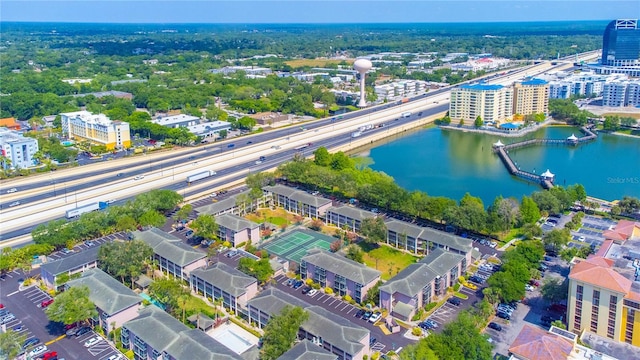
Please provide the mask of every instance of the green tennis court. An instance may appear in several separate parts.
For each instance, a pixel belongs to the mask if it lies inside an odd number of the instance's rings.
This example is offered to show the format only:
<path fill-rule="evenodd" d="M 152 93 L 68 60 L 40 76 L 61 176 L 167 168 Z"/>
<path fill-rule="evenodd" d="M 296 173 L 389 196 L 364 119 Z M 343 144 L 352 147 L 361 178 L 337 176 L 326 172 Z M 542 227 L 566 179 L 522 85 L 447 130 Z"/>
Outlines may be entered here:
<path fill-rule="evenodd" d="M 332 242 L 336 240 L 329 236 L 316 232 L 308 230 L 295 230 L 281 237 L 276 238 L 262 247 L 270 253 L 285 259 L 299 263 L 302 257 L 306 255 L 307 251 L 311 249 L 320 248 L 326 250 L 330 250 L 331 241 Z"/>

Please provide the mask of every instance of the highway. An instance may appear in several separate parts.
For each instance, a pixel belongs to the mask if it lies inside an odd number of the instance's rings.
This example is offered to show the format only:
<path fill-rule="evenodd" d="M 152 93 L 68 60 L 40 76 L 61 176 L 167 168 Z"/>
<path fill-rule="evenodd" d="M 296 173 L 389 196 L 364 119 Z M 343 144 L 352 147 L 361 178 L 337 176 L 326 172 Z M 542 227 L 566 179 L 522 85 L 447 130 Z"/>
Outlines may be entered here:
<path fill-rule="evenodd" d="M 117 205 L 140 193 L 159 188 L 175 190 L 187 198 L 207 192 L 243 178 L 250 173 L 272 169 L 291 159 L 296 152 L 295 148 L 310 143 L 302 152 L 307 157 L 320 146 L 331 148 L 346 144 L 353 140 L 350 134 L 364 124 L 385 124 L 385 126 L 367 131 L 362 134 L 363 138 L 386 130 L 390 137 L 417 119 L 448 111 L 448 100 L 450 88 L 443 88 L 411 99 L 406 103 L 390 103 L 339 116 L 306 123 L 301 126 L 292 126 L 254 135 L 231 139 L 199 147 L 103 162 L 3 183 L 0 188 L 2 224 L 0 231 L 0 247 L 29 242 L 31 230 L 40 223 L 63 217 L 66 210 L 96 202 L 115 199 Z M 487 76 L 488 83 L 508 84 L 526 76 L 532 76 L 551 70 L 558 70 L 571 66 L 563 62 L 553 66 L 548 62 L 514 70 L 503 76 Z M 198 181 L 188 186 L 186 177 L 206 170 L 214 170 L 218 173 L 212 177 Z M 398 115 L 409 110 L 413 113 L 410 117 L 403 118 Z M 265 156 L 266 160 L 260 164 L 255 164 L 260 156 Z M 16 187 L 18 192 L 8 194 L 6 190 Z M 20 201 L 20 206 L 8 207 L 14 201 Z M 144 175 L 144 179 L 134 180 L 138 175 Z"/>

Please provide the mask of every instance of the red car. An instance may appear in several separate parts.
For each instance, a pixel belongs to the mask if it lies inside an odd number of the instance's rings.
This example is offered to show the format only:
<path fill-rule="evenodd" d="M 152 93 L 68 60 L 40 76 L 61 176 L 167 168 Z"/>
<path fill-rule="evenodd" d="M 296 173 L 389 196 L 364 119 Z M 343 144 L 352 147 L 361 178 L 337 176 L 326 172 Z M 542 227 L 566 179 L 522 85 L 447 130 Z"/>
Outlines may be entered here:
<path fill-rule="evenodd" d="M 54 300 L 52 297 L 51 299 L 45 300 L 41 302 L 41 308 L 45 308 L 52 304 Z"/>
<path fill-rule="evenodd" d="M 51 352 L 44 353 L 41 358 L 43 360 L 56 360 L 58 355 L 56 351 L 49 351 Z"/>

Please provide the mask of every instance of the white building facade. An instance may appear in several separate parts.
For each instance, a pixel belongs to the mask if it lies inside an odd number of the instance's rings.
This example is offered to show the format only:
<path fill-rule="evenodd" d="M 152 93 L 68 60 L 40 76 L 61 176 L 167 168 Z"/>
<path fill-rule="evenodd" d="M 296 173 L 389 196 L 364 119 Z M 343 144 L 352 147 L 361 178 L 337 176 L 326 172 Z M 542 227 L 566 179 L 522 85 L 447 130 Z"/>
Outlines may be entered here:
<path fill-rule="evenodd" d="M 39 150 L 37 139 L 25 137 L 16 131 L 7 129 L 6 127 L 0 127 L 0 149 L 3 160 L 2 162 L 4 169 L 19 169 L 28 168 L 36 165 L 36 161 L 34 158 L 35 153 Z M 4 161 L 5 158 L 10 161 Z"/>
<path fill-rule="evenodd" d="M 500 85 L 472 84 L 470 85 L 463 85 L 452 90 L 451 93 L 449 115 L 452 121 L 456 123 L 460 120 L 464 120 L 468 124 L 472 124 L 479 115 L 484 121 L 500 122 L 511 118 L 513 106 L 513 89 L 504 87 Z"/>
<path fill-rule="evenodd" d="M 110 120 L 105 114 L 93 114 L 87 111 L 77 111 L 79 112 L 61 113 L 61 124 L 63 133 L 70 139 L 77 139 L 84 140 L 104 146 L 109 150 L 129 148 L 131 145 L 129 124 L 127 122 Z"/>

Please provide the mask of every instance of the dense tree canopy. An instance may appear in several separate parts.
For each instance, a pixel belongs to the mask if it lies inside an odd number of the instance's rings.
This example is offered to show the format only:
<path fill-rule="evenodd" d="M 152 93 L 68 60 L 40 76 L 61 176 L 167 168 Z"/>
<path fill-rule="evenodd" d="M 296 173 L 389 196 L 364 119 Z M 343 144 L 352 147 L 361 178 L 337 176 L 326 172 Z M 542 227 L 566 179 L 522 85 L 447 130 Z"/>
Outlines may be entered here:
<path fill-rule="evenodd" d="M 307 320 L 309 316 L 301 307 L 296 307 L 286 306 L 276 315 L 271 317 L 264 329 L 264 334 L 262 338 L 263 345 L 261 351 L 261 359 L 266 360 L 274 360 L 278 358 L 292 347 L 297 337 L 299 329 L 303 322 Z"/>
<path fill-rule="evenodd" d="M 97 317 L 98 313 L 94 303 L 89 299 L 90 291 L 87 286 L 73 286 L 56 296 L 53 303 L 46 308 L 45 312 L 51 321 L 60 322 L 64 324 L 73 324 Z"/>

